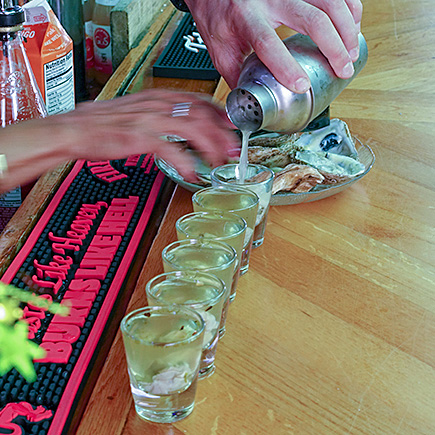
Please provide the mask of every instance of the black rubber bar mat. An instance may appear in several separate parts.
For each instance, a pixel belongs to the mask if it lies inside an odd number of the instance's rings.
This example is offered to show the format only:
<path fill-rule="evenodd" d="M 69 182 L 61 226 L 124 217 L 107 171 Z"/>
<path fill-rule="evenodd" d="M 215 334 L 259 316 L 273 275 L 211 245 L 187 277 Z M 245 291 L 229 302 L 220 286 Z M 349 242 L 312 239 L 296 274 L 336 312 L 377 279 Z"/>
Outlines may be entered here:
<path fill-rule="evenodd" d="M 1 279 L 4 282 L 29 291 L 35 287 L 42 296 L 70 306 L 68 317 L 52 314 L 32 306 L 23 307 L 23 318 L 29 325 L 29 338 L 46 350 L 46 357 L 34 363 L 37 380 L 29 384 L 14 368 L 0 379 L 0 434 L 41 434 L 58 435 L 69 432 L 72 416 L 80 401 L 89 399 L 81 396 L 93 359 L 101 344 L 100 339 L 112 310 L 116 310 L 116 301 L 128 276 L 129 269 L 159 196 L 164 176 L 155 166 L 153 156 L 148 154 L 115 161 L 78 161 L 56 193 L 23 246 Z"/>
<path fill-rule="evenodd" d="M 210 57 L 198 33 L 192 16 L 186 13 L 166 47 L 153 66 L 153 75 L 157 77 L 163 77 L 210 80 L 219 79 L 220 75 L 214 67 Z"/>

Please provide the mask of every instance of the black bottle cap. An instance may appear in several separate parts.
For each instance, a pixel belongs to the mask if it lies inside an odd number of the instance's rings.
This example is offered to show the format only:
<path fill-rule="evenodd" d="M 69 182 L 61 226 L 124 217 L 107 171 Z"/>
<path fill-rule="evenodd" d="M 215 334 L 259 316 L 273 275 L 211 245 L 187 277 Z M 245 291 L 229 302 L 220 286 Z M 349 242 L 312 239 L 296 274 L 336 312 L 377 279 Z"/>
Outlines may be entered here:
<path fill-rule="evenodd" d="M 23 9 L 19 6 L 9 7 L 4 9 L 0 9 L 0 28 L 5 27 L 7 28 L 14 27 L 21 25 L 25 22 L 25 14 Z"/>

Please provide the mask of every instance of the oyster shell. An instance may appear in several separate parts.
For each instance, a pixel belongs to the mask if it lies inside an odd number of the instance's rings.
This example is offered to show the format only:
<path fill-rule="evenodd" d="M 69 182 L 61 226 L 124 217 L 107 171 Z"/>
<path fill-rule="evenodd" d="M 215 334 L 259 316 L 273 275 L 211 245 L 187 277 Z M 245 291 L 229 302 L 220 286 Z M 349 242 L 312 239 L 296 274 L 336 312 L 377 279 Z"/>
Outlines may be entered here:
<path fill-rule="evenodd" d="M 249 163 L 258 164 L 271 168 L 282 168 L 295 161 L 295 155 L 297 151 L 301 151 L 304 149 L 295 143 L 298 136 L 297 134 L 285 135 L 276 136 L 258 137 L 250 140 L 248 150 L 248 159 Z"/>
<path fill-rule="evenodd" d="M 309 150 L 305 150 L 296 152 L 296 158 L 301 161 L 317 169 L 321 172 L 324 172 L 333 175 L 349 177 L 356 176 L 365 171 L 365 166 L 353 158 L 343 155 L 335 154 L 331 152 L 317 152 Z"/>
<path fill-rule="evenodd" d="M 276 167 L 281 168 L 285 167 L 290 163 L 294 162 L 296 152 L 300 149 L 298 148 L 292 149 L 272 147 L 250 146 L 248 149 L 248 159 L 249 163 L 258 164 L 272 168 Z"/>
<path fill-rule="evenodd" d="M 324 179 L 323 175 L 316 169 L 307 165 L 289 164 L 281 171 L 275 175 L 272 190 L 272 194 L 282 191 L 287 191 L 295 193 L 307 192 L 309 191 L 318 184 L 322 183 Z"/>
<path fill-rule="evenodd" d="M 331 120 L 328 126 L 312 131 L 288 135 L 283 135 L 271 137 L 260 137 L 253 139 L 249 142 L 248 159 L 250 163 L 255 163 L 270 167 L 276 172 L 277 181 L 274 188 L 274 193 L 283 190 L 294 192 L 309 191 L 318 184 L 329 185 L 343 182 L 364 172 L 365 166 L 358 161 L 358 154 L 347 124 L 338 118 Z M 318 181 L 307 183 L 301 181 L 304 177 L 308 177 L 309 172 L 306 166 L 317 169 L 317 174 L 314 178 Z"/>
<path fill-rule="evenodd" d="M 249 146 L 255 147 L 256 146 L 264 148 L 272 147 L 275 148 L 285 146 L 289 144 L 294 144 L 299 137 L 300 137 L 300 133 L 293 134 L 283 134 L 279 135 L 273 134 L 270 136 L 261 136 L 253 138 L 249 140 Z"/>
<path fill-rule="evenodd" d="M 301 134 L 296 143 L 305 150 L 308 150 L 316 152 L 327 152 L 333 154 L 337 154 L 350 157 L 354 159 L 358 159 L 358 154 L 347 124 L 343 121 L 337 118 L 330 120 L 330 125 L 319 129 Z"/>

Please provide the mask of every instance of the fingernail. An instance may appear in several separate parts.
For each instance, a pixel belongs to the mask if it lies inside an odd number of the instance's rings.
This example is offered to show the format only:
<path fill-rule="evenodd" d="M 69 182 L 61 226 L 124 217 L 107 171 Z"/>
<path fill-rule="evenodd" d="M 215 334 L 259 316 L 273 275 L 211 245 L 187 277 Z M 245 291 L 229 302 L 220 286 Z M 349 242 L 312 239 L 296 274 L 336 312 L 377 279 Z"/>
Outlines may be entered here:
<path fill-rule="evenodd" d="M 359 55 L 359 47 L 355 47 L 349 51 L 349 56 L 351 57 L 352 61 L 356 61 L 358 59 Z"/>
<path fill-rule="evenodd" d="M 352 62 L 350 62 L 346 64 L 342 71 L 342 75 L 344 78 L 348 78 L 352 77 L 352 76 L 354 72 L 354 68 Z"/>
<path fill-rule="evenodd" d="M 309 80 L 303 77 L 300 77 L 295 83 L 295 88 L 296 92 L 301 93 L 303 93 L 309 90 L 310 86 L 310 84 Z"/>

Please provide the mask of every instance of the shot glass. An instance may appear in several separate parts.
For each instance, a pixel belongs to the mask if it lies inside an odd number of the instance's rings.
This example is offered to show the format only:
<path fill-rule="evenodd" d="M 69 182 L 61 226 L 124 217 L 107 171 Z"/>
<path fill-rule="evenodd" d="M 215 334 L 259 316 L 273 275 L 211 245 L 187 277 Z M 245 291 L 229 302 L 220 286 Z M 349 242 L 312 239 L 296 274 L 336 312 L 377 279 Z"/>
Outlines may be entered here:
<path fill-rule="evenodd" d="M 142 308 L 127 314 L 121 322 L 121 328 L 126 354 L 130 383 L 136 411 L 141 418 L 154 422 L 165 423 L 171 423 L 186 417 L 193 410 L 204 337 L 205 324 L 199 313 L 189 308 L 180 306 L 156 306 Z"/>
<path fill-rule="evenodd" d="M 227 243 L 209 240 L 186 239 L 181 241 L 174 242 L 165 247 L 162 252 L 162 256 L 164 272 L 180 271 L 187 270 L 197 270 L 210 273 L 221 279 L 225 285 L 224 305 L 220 322 L 219 333 L 220 339 L 225 333 L 225 326 L 229 305 L 229 298 L 237 257 L 235 250 Z"/>
<path fill-rule="evenodd" d="M 214 363 L 218 340 L 219 337 L 218 332 L 223 309 L 225 290 L 225 285 L 222 280 L 209 273 L 194 271 L 176 271 L 158 275 L 149 281 L 146 286 L 146 291 L 148 304 L 152 306 L 159 306 L 171 304 L 175 304 L 191 308 L 200 314 L 205 323 L 205 328 L 203 346 L 199 372 L 199 379 L 210 376 L 215 370 Z"/>
<path fill-rule="evenodd" d="M 240 269 L 240 276 L 248 271 L 254 231 L 259 201 L 258 196 L 254 193 L 245 189 L 234 186 L 227 187 L 221 186 L 211 187 L 202 189 L 194 193 L 192 197 L 193 208 L 195 212 L 204 211 L 225 211 L 236 214 L 243 218 L 247 224 Z"/>
<path fill-rule="evenodd" d="M 272 189 L 274 174 L 272 170 L 264 166 L 255 164 L 248 164 L 245 179 L 241 181 L 240 177 L 239 164 L 226 164 L 218 167 L 212 170 L 211 175 L 212 186 L 233 186 L 242 187 L 256 193 L 259 198 L 259 204 L 253 238 L 253 249 L 259 246 L 263 243 L 269 206 L 272 193 Z"/>
<path fill-rule="evenodd" d="M 213 212 L 195 212 L 183 216 L 176 221 L 176 228 L 178 240 L 183 240 L 189 238 L 200 239 L 210 239 L 227 243 L 234 248 L 237 254 L 237 262 L 233 278 L 230 294 L 230 303 L 235 299 L 239 275 L 244 242 L 247 226 L 246 221 L 238 215 L 232 213 L 219 211 Z"/>

